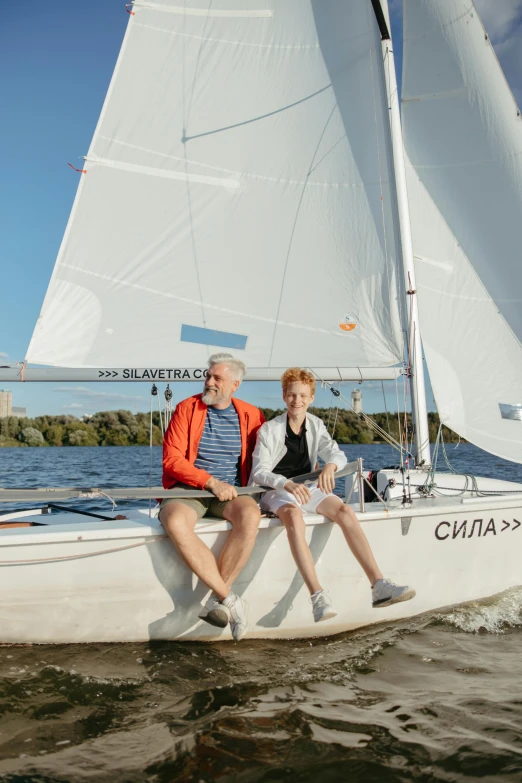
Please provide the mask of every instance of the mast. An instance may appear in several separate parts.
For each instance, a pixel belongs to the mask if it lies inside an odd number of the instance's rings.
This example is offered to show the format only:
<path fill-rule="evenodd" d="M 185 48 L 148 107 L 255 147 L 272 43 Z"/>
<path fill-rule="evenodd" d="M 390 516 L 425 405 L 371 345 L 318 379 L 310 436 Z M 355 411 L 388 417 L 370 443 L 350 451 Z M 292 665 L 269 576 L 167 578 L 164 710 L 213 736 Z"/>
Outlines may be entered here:
<path fill-rule="evenodd" d="M 393 50 L 389 26 L 389 15 L 386 0 L 372 0 L 372 4 L 380 31 L 384 71 L 390 110 L 390 124 L 400 232 L 405 289 L 409 305 L 406 327 L 408 346 L 408 358 L 414 429 L 416 466 L 429 466 L 431 461 L 421 337 L 419 320 L 411 229 L 399 101 Z"/>

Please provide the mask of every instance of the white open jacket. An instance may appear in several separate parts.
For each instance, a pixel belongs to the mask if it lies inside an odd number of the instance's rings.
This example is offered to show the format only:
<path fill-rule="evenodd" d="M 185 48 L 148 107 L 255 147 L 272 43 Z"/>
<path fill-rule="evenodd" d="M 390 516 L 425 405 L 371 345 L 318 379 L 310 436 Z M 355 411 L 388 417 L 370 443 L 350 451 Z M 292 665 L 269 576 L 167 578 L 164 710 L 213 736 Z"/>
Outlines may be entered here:
<path fill-rule="evenodd" d="M 252 473 L 250 479 L 250 483 L 271 487 L 275 489 L 282 488 L 288 480 L 285 476 L 271 472 L 287 451 L 285 444 L 287 421 L 287 412 L 263 424 L 258 433 L 256 446 L 253 453 Z M 336 443 L 328 433 L 322 420 L 312 414 L 306 413 L 306 436 L 310 461 L 313 471 L 319 456 L 326 464 L 334 463 L 339 471 L 347 464 L 347 459 Z"/>

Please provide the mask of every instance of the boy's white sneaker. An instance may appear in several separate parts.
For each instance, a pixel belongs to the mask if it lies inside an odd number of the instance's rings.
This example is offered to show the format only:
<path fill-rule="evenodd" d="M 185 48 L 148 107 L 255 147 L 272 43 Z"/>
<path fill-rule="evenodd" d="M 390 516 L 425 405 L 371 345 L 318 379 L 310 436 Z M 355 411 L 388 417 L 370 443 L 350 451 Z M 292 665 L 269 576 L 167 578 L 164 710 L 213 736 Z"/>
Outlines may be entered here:
<path fill-rule="evenodd" d="M 382 608 L 400 602 L 406 601 L 412 599 L 416 594 L 415 590 L 407 586 L 397 585 L 388 579 L 379 579 L 372 588 L 372 608 Z"/>
<path fill-rule="evenodd" d="M 314 621 L 319 622 L 335 617 L 337 613 L 332 604 L 331 600 L 323 590 L 322 590 L 312 595 L 311 599 Z"/>

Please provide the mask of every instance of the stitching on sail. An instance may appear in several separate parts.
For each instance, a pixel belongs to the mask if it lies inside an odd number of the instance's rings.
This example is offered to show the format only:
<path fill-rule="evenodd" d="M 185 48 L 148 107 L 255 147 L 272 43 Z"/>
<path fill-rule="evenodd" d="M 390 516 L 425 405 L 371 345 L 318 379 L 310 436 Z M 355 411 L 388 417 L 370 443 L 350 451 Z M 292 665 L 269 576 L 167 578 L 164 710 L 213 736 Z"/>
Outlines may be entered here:
<path fill-rule="evenodd" d="M 278 327 L 281 322 L 279 318 L 282 306 L 288 269 L 290 262 L 294 237 L 302 205 L 304 200 L 311 171 L 327 129 L 337 107 L 337 103 L 334 99 L 333 105 L 319 137 L 318 141 L 308 168 L 307 178 L 303 184 L 292 226 L 290 234 L 280 286 L 280 292 L 270 350 L 269 361 L 271 365 L 274 352 Z"/>
<path fill-rule="evenodd" d="M 450 90 L 442 91 L 435 93 L 422 94 L 408 97 L 402 97 L 401 102 L 403 104 L 428 100 L 436 100 L 449 97 L 456 97 L 467 93 L 467 87 L 460 87 Z"/>
<path fill-rule="evenodd" d="M 247 10 L 217 9 L 210 11 L 200 8 L 186 8 L 179 6 L 166 6 L 155 3 L 139 2 L 135 0 L 132 5 L 137 8 L 146 8 L 163 12 L 180 15 L 195 16 L 209 16 L 223 18 L 273 18 L 274 12 L 268 9 L 262 10 Z"/>
<path fill-rule="evenodd" d="M 493 299 L 491 296 L 487 297 L 470 296 L 463 294 L 453 293 L 421 284 L 420 285 L 417 280 L 417 287 L 424 290 L 428 290 L 446 297 L 468 301 L 487 302 L 494 305 L 498 303 L 522 303 L 522 299 L 518 298 L 510 299 L 512 298 L 497 298 Z"/>
<path fill-rule="evenodd" d="M 186 172 L 179 172 L 161 169 L 156 169 L 151 167 L 117 161 L 95 157 L 85 157 L 86 162 L 93 163 L 116 169 L 128 171 L 132 173 L 143 174 L 162 178 L 206 184 L 215 185 L 227 188 L 239 188 L 240 184 L 239 180 L 226 179 L 205 175 L 193 174 Z"/>
<path fill-rule="evenodd" d="M 454 266 L 449 262 L 441 261 L 416 254 L 414 254 L 414 258 L 422 262 L 436 267 L 450 274 L 454 274 L 455 270 Z"/>
<path fill-rule="evenodd" d="M 186 53 L 186 38 L 182 37 L 182 71 L 181 75 L 182 93 L 182 124 L 183 161 L 185 174 L 186 196 L 189 229 L 192 251 L 194 269 L 198 288 L 198 294 L 201 305 L 201 317 L 204 328 L 206 326 L 206 319 L 200 270 L 199 259 L 196 244 L 196 238 L 194 227 L 191 190 L 190 191 L 189 170 L 186 141 L 188 120 L 187 115 L 186 84 L 186 66 L 187 62 Z M 183 15 L 183 25 L 182 30 L 184 35 L 186 28 L 186 15 Z M 198 64 L 203 43 L 201 42 L 199 48 L 197 62 Z M 208 0 L 207 12 L 210 10 L 213 0 Z M 206 32 L 208 18 L 207 16 L 203 30 L 204 35 Z M 210 348 L 206 347 L 207 359 L 210 355 Z M 186 9 L 188 0 L 184 0 L 183 8 Z M 195 79 L 195 73 L 192 78 Z"/>
<path fill-rule="evenodd" d="M 260 316 L 217 306 L 186 297 L 179 296 L 168 292 L 132 283 L 123 279 L 106 275 L 65 263 L 60 263 L 58 268 L 67 268 L 84 274 L 127 287 L 142 291 L 166 298 L 184 302 L 198 306 L 205 305 L 203 307 L 225 313 L 274 324 L 275 319 L 264 316 Z M 334 331 L 302 324 L 279 321 L 279 325 L 295 328 L 312 332 L 325 334 L 344 339 L 354 337 L 348 333 Z"/>
<path fill-rule="evenodd" d="M 512 160 L 522 156 L 522 151 L 503 156 L 479 160 L 455 162 L 456 163 L 436 164 L 413 164 L 414 169 L 438 169 L 464 167 L 495 163 L 501 161 Z"/>
<path fill-rule="evenodd" d="M 467 8 L 461 13 L 444 24 L 440 25 L 441 29 L 445 29 L 450 27 L 456 24 L 464 18 L 472 13 L 473 7 Z M 425 38 L 431 34 L 431 30 L 426 31 L 417 35 L 404 35 L 404 41 Z"/>
<path fill-rule="evenodd" d="M 291 44 L 265 44 L 235 40 L 221 39 L 210 37 L 205 37 L 166 29 L 138 22 L 134 22 L 133 27 L 139 27 L 171 35 L 189 38 L 223 44 L 231 44 L 235 46 L 241 46 L 266 49 L 297 50 L 304 49 L 320 49 L 319 43 L 311 44 L 299 44 L 295 45 Z"/>
<path fill-rule="evenodd" d="M 241 172 L 227 168 L 213 165 L 205 162 L 197 161 L 193 159 L 187 159 L 187 162 L 193 165 L 212 170 L 234 175 L 241 178 L 256 179 L 280 184 L 301 186 L 305 184 L 305 181 L 272 177 L 249 172 Z M 173 161 L 184 163 L 184 158 L 164 153 L 122 141 L 99 134 L 98 138 L 108 141 L 108 142 Z M 307 185 L 326 188 L 352 188 L 371 187 L 378 186 L 379 182 L 325 182 L 310 180 Z M 345 134 L 328 152 L 328 155 L 346 136 Z M 390 184 L 389 179 L 383 179 L 382 182 L 388 185 Z M 314 166 L 314 170 L 326 156 L 326 155 Z"/>

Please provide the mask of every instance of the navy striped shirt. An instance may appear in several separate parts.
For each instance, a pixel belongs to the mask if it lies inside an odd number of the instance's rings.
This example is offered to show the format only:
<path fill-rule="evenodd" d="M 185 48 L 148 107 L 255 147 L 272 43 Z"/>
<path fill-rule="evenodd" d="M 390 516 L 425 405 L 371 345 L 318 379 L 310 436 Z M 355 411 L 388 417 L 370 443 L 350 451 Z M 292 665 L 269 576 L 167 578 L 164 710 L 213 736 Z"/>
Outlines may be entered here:
<path fill-rule="evenodd" d="M 217 479 L 236 486 L 240 486 L 240 471 L 239 466 L 241 454 L 241 436 L 238 416 L 233 403 L 227 409 L 219 409 L 208 407 L 203 431 L 194 465 L 206 471 Z"/>

